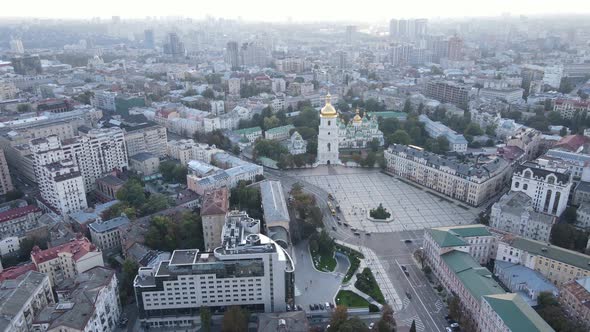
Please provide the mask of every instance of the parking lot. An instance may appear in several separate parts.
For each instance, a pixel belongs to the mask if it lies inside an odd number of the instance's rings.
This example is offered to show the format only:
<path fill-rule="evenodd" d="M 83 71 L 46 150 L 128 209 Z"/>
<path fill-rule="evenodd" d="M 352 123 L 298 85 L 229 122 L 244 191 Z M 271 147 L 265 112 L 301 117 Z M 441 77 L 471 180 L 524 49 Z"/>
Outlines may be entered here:
<path fill-rule="evenodd" d="M 377 233 L 393 232 L 408 230 L 421 230 L 425 228 L 472 223 L 478 214 L 479 210 L 446 198 L 442 195 L 401 181 L 395 178 L 374 170 L 335 168 L 319 168 L 297 172 L 299 177 L 308 182 L 320 187 L 334 195 L 347 222 L 350 226 L 366 232 Z M 381 203 L 392 214 L 393 222 L 373 222 L 368 219 L 368 211 L 376 207 Z"/>

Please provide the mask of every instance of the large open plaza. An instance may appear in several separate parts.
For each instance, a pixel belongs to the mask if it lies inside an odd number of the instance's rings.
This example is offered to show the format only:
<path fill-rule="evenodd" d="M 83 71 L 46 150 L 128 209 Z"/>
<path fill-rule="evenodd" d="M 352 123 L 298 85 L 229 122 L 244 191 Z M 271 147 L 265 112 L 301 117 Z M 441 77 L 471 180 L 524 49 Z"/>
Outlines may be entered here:
<path fill-rule="evenodd" d="M 305 181 L 315 185 L 333 194 L 340 207 L 345 220 L 352 227 L 368 232 L 390 232 L 408 230 L 420 230 L 433 227 L 472 223 L 480 210 L 449 199 L 440 194 L 377 171 L 354 168 L 334 167 L 319 167 L 314 169 L 297 172 L 297 177 Z M 369 210 L 377 207 L 381 203 L 392 214 L 393 222 L 374 222 L 369 220 L 368 215 Z"/>

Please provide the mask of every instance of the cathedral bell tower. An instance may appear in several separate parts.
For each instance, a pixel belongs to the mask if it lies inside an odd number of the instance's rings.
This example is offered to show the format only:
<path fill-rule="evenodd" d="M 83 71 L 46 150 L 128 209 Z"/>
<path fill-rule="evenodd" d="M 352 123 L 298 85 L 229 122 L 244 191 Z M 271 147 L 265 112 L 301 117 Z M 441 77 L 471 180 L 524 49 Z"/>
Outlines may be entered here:
<path fill-rule="evenodd" d="M 320 112 L 320 123 L 318 133 L 318 148 L 316 165 L 331 165 L 340 164 L 339 154 L 338 113 L 331 103 L 331 96 L 329 93 L 326 97 L 326 101 L 325 105 Z"/>

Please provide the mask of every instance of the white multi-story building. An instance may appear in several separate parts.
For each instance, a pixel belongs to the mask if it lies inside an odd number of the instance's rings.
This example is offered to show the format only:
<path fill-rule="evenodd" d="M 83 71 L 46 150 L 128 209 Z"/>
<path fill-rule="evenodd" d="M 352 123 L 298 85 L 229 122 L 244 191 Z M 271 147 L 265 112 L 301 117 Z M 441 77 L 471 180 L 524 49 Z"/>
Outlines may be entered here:
<path fill-rule="evenodd" d="M 104 221 L 100 219 L 88 225 L 92 242 L 94 244 L 103 251 L 109 252 L 120 251 L 122 240 L 121 242 L 120 228 L 130 223 L 130 219 L 123 215 Z"/>
<path fill-rule="evenodd" d="M 452 250 L 456 250 L 468 253 L 481 264 L 487 264 L 490 259 L 494 257 L 497 246 L 497 241 L 493 234 L 483 225 L 478 224 L 472 225 L 463 225 L 433 228 L 426 230 L 424 237 L 424 249 L 427 259 L 433 269 L 437 269 L 440 264 L 440 255 Z"/>
<path fill-rule="evenodd" d="M 62 331 L 75 332 L 97 331 L 112 332 L 116 330 L 121 312 L 121 306 L 119 298 L 118 281 L 114 270 L 103 267 L 94 267 L 57 285 L 56 290 L 58 297 L 58 303 L 44 308 L 34 320 L 33 325 L 33 330 L 39 332 L 58 332 Z"/>
<path fill-rule="evenodd" d="M 551 232 L 552 227 L 556 220 L 555 216 L 535 211 L 533 208 L 532 199 L 526 194 L 522 192 L 509 192 L 493 205 L 491 211 L 490 226 L 516 235 L 535 240 L 548 242 Z"/>
<path fill-rule="evenodd" d="M 577 226 L 582 228 L 589 229 L 590 229 L 590 204 L 585 202 L 580 205 L 576 211 L 576 222 Z"/>
<path fill-rule="evenodd" d="M 528 195 L 532 200 L 532 204 L 535 211 L 553 215 L 560 216 L 567 206 L 569 196 L 572 185 L 571 177 L 569 171 L 562 169 L 555 169 L 543 167 L 539 164 L 534 162 L 525 162 L 517 167 L 513 175 L 511 189 L 513 191 L 521 191 Z"/>
<path fill-rule="evenodd" d="M 61 245 L 44 250 L 42 250 L 36 245 L 31 252 L 31 261 L 35 264 L 37 271 L 47 274 L 53 285 L 65 279 L 74 277 L 79 274 L 97 266 L 104 266 L 102 252 L 85 237 L 79 236 L 79 237 Z"/>
<path fill-rule="evenodd" d="M 0 101 L 13 99 L 15 98 L 18 91 L 13 83 L 5 82 L 0 82 Z"/>
<path fill-rule="evenodd" d="M 3 195 L 10 191 L 12 191 L 14 188 L 11 178 L 6 158 L 4 152 L 1 148 L 0 150 L 0 195 Z"/>
<path fill-rule="evenodd" d="M 434 138 L 438 138 L 439 136 L 443 136 L 448 139 L 450 151 L 461 152 L 466 152 L 467 150 L 468 141 L 464 137 L 443 124 L 437 121 L 433 121 L 429 119 L 426 115 L 423 114 L 419 116 L 419 121 L 425 124 L 425 129 L 429 136 Z"/>
<path fill-rule="evenodd" d="M 249 181 L 254 182 L 257 175 L 263 175 L 263 167 L 258 165 L 247 162 L 226 153 L 218 153 L 213 156 L 213 160 L 226 169 L 219 169 L 216 167 L 208 167 L 209 165 L 201 163 L 196 169 L 189 168 L 190 172 L 187 176 L 187 188 L 201 195 L 208 190 L 212 190 L 224 187 L 231 188 L 235 187 L 240 181 Z"/>
<path fill-rule="evenodd" d="M 228 91 L 230 95 L 240 96 L 240 92 L 241 80 L 238 78 L 230 78 L 228 81 Z"/>
<path fill-rule="evenodd" d="M 484 88 L 479 90 L 479 96 L 486 98 L 493 99 L 499 99 L 508 103 L 515 103 L 521 101 L 523 96 L 524 89 L 520 88 L 497 89 L 491 88 Z"/>
<path fill-rule="evenodd" d="M 581 112 L 586 112 L 590 111 L 590 101 L 586 100 L 570 99 L 557 99 L 554 103 L 554 111 L 559 112 L 562 117 L 566 119 L 572 119 L 576 113 Z"/>
<path fill-rule="evenodd" d="M 563 75 L 563 71 L 564 69 L 563 65 L 556 65 L 554 66 L 548 66 L 544 68 L 543 83 L 557 90 L 560 86 Z"/>
<path fill-rule="evenodd" d="M 410 180 L 473 206 L 478 206 L 502 190 L 510 175 L 510 164 L 505 160 L 498 157 L 486 159 L 480 157 L 476 162 L 461 162 L 428 152 L 418 147 L 393 144 L 384 153 L 388 171 L 396 175 Z"/>
<path fill-rule="evenodd" d="M 153 125 L 147 124 L 138 126 L 124 128 L 124 138 L 128 156 L 132 156 L 144 152 L 148 152 L 159 157 L 163 157 L 166 155 L 167 135 L 167 131 L 165 127 L 158 125 Z"/>
<path fill-rule="evenodd" d="M 271 81 L 271 88 L 274 93 L 286 92 L 286 81 L 282 78 L 272 78 Z"/>
<path fill-rule="evenodd" d="M 224 101 L 222 100 L 211 100 L 210 103 L 211 109 L 211 113 L 218 115 L 225 113 L 225 108 Z"/>
<path fill-rule="evenodd" d="M 62 141 L 62 148 L 66 157 L 71 157 L 77 164 L 84 179 L 86 192 L 88 192 L 94 189 L 96 180 L 106 174 L 116 170 L 122 171 L 128 169 L 128 156 L 123 132 L 120 128 L 112 127 L 114 128 L 92 129 L 79 132 L 83 135 L 71 140 Z"/>
<path fill-rule="evenodd" d="M 32 331 L 33 321 L 34 317 L 38 315 L 45 306 L 54 302 L 50 280 L 47 275 L 34 271 L 30 271 L 12 280 L 5 280 L 0 285 L 0 331 L 5 332 L 25 332 Z"/>
<path fill-rule="evenodd" d="M 94 96 L 91 100 L 92 106 L 105 111 L 116 112 L 116 106 L 115 102 L 117 94 L 116 92 L 104 91 L 95 91 Z"/>
<path fill-rule="evenodd" d="M 197 160 L 210 164 L 212 155 L 223 151 L 204 143 L 198 143 L 191 139 L 183 139 L 181 140 L 172 140 L 167 143 L 167 155 L 171 158 L 179 160 L 182 165 L 187 165 L 192 160 Z"/>
<path fill-rule="evenodd" d="M 172 329 L 190 326 L 198 322 L 199 308 L 208 307 L 213 310 L 235 305 L 247 308 L 252 312 L 281 312 L 286 310 L 288 302 L 294 299 L 294 264 L 286 250 L 265 235 L 260 234 L 260 221 L 249 218 L 245 212 L 233 211 L 228 214 L 222 233 L 222 245 L 211 252 L 201 252 L 197 249 L 175 250 L 170 260 L 162 262 L 154 268 L 140 268 L 137 276 L 134 281 L 134 285 L 140 320 L 146 326 Z"/>
<path fill-rule="evenodd" d="M 38 227 L 38 219 L 42 213 L 38 207 L 31 205 L 27 205 L 7 210 L 0 213 L 0 255 L 5 255 L 10 253 L 17 252 L 20 248 L 20 237 L 26 236 L 26 232 Z"/>
<path fill-rule="evenodd" d="M 43 205 L 54 212 L 63 216 L 87 208 L 87 204 L 85 192 L 84 179 L 77 164 L 69 157 L 66 156 L 56 135 L 31 141 L 31 150 L 34 154 L 34 169 L 42 200 Z"/>

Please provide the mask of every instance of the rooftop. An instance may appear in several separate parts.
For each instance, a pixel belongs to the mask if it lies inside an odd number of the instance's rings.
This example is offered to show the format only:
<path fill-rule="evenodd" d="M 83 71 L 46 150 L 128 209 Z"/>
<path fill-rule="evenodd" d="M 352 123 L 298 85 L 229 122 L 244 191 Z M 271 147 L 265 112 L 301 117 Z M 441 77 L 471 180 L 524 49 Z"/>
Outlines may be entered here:
<path fill-rule="evenodd" d="M 505 235 L 502 241 L 507 243 L 513 247 L 519 249 L 526 251 L 530 253 L 581 268 L 585 270 L 590 270 L 590 256 L 577 252 L 542 242 L 519 237 L 510 235 Z"/>
<path fill-rule="evenodd" d="M 111 186 L 120 186 L 124 185 L 125 182 L 117 177 L 109 174 L 109 175 L 103 177 L 96 180 L 98 183 L 99 181 Z"/>
<path fill-rule="evenodd" d="M 502 288 L 492 277 L 492 273 L 486 268 L 480 266 L 470 254 L 461 251 L 453 250 L 443 254 L 440 256 L 445 263 L 454 273 L 466 288 L 476 300 L 481 301 L 482 297 L 487 295 L 504 294 L 505 292 Z"/>
<path fill-rule="evenodd" d="M 531 171 L 534 178 L 545 180 L 548 175 L 553 174 L 556 178 L 558 182 L 565 184 L 570 181 L 570 175 L 569 171 L 546 168 L 539 164 L 531 161 L 527 161 L 517 166 L 514 173 L 518 173 L 520 175 L 524 174 L 527 169 Z"/>
<path fill-rule="evenodd" d="M 42 310 L 34 320 L 35 324 L 45 323 L 49 324 L 48 329 L 53 330 L 61 330 L 60 327 L 67 327 L 81 331 L 86 330 L 86 326 L 91 318 L 95 313 L 95 304 L 98 299 L 99 292 L 109 285 L 116 272 L 106 267 L 97 266 L 75 277 L 77 278 L 66 279 L 55 287 L 58 294 L 64 294 L 67 299 L 64 299 L 55 305 L 51 305 Z"/>
<path fill-rule="evenodd" d="M 465 225 L 441 227 L 433 228 L 428 230 L 431 236 L 438 245 L 442 247 L 449 247 L 464 246 L 468 243 L 461 238 L 467 237 L 488 236 L 492 235 L 484 225 L 478 224 L 473 225 Z"/>
<path fill-rule="evenodd" d="M 218 215 L 222 214 L 225 215 L 229 209 L 228 188 L 221 188 L 212 191 L 208 191 L 204 193 L 202 205 L 201 210 L 201 216 L 212 215 Z"/>
<path fill-rule="evenodd" d="M 48 278 L 46 274 L 34 271 L 30 271 L 25 274 L 20 276 L 14 280 L 5 280 L 0 285 L 0 331 L 8 331 L 12 321 L 36 292 L 38 288 L 42 283 L 44 279 Z"/>
<path fill-rule="evenodd" d="M 257 126 L 258 127 L 242 128 L 244 129 L 235 130 L 234 133 L 238 135 L 245 135 L 252 134 L 258 132 L 262 132 L 262 128 Z"/>
<path fill-rule="evenodd" d="M 282 224 L 286 223 L 287 229 L 290 218 L 284 194 L 283 188 L 280 181 L 264 181 L 260 183 L 262 203 L 264 214 L 264 219 L 268 227 L 274 226 L 274 224 Z"/>
<path fill-rule="evenodd" d="M 96 246 L 90 242 L 87 238 L 83 237 L 82 238 L 78 238 L 71 241 L 62 245 L 50 248 L 45 250 L 41 250 L 38 246 L 35 246 L 32 251 L 31 254 L 32 261 L 36 264 L 40 264 L 53 259 L 57 258 L 59 253 L 70 253 L 74 261 L 78 260 L 90 252 L 96 252 L 97 250 Z"/>
<path fill-rule="evenodd" d="M 505 294 L 498 294 L 483 297 L 500 317 L 504 323 L 511 331 L 544 332 L 554 331 L 521 297 L 520 295 L 513 293 L 509 293 Z"/>
<path fill-rule="evenodd" d="M 82 225 L 84 225 L 88 223 L 96 220 L 102 213 L 110 208 L 119 202 L 118 200 L 114 200 L 101 204 L 97 204 L 94 209 L 90 208 L 73 213 L 69 214 L 69 218 Z"/>
<path fill-rule="evenodd" d="M 140 153 L 139 153 L 129 157 L 129 158 L 140 162 L 144 162 L 145 161 L 154 158 L 158 158 L 152 154 L 148 152 L 142 152 Z"/>
<path fill-rule="evenodd" d="M 31 205 L 26 206 L 14 208 L 0 213 L 0 223 L 15 219 L 24 216 L 28 215 L 30 213 L 41 212 L 41 211 L 38 207 Z"/>
<path fill-rule="evenodd" d="M 129 218 L 123 215 L 121 216 L 104 221 L 100 220 L 89 224 L 88 227 L 93 231 L 97 233 L 102 233 L 117 229 L 122 226 L 130 223 Z"/>

